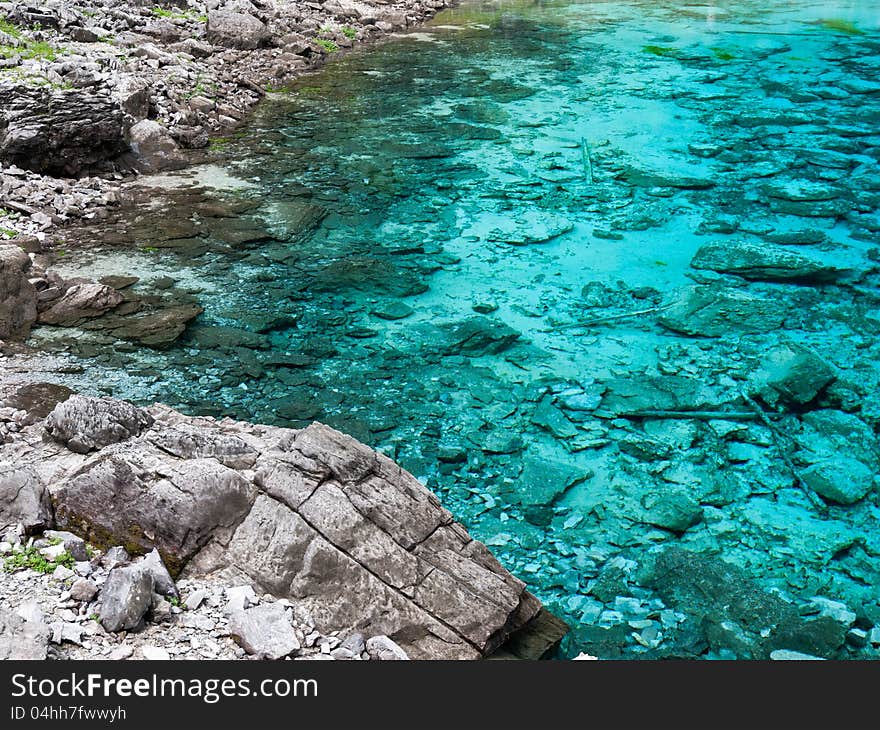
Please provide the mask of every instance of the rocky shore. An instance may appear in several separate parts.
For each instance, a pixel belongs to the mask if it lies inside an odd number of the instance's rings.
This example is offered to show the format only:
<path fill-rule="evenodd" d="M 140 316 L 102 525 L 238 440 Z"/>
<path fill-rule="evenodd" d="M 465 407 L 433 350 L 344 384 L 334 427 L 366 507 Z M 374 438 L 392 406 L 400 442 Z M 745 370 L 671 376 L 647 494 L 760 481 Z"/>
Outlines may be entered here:
<path fill-rule="evenodd" d="M 331 0 L 321 3 L 274 0 L 228 0 L 114 3 L 107 1 L 69 3 L 51 0 L 37 5 L 0 2 L 0 239 L 26 234 L 43 237 L 57 225 L 76 219 L 94 220 L 119 199 L 119 184 L 133 172 L 150 172 L 187 166 L 194 150 L 215 151 L 264 96 L 344 51 L 421 22 L 447 5 L 446 0 L 405 0 L 401 2 L 362 2 L 358 0 Z"/>
<path fill-rule="evenodd" d="M 0 468 L 0 546 L 6 574 L 0 585 L 0 658 L 46 658 L 50 645 L 55 656 L 66 657 L 153 658 L 174 656 L 362 659 L 473 659 L 492 655 L 538 657 L 556 645 L 566 626 L 542 609 L 539 601 L 448 513 L 422 484 L 385 457 L 320 423 L 296 430 L 185 416 L 163 406 L 142 410 L 120 400 L 80 397 L 57 385 L 6 385 L 0 398 L 5 431 Z"/>

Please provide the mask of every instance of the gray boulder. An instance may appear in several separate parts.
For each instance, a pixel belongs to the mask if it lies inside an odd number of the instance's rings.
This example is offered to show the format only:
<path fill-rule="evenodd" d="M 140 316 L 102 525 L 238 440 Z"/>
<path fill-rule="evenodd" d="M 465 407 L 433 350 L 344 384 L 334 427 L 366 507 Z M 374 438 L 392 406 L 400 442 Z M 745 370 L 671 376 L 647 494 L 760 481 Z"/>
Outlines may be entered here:
<path fill-rule="evenodd" d="M 101 592 L 101 603 L 99 611 L 99 621 L 106 630 L 113 632 L 135 629 L 142 625 L 145 615 L 151 606 L 154 585 L 152 573 L 141 563 L 128 566 L 115 568 L 110 571 Z"/>
<path fill-rule="evenodd" d="M 31 267 L 31 260 L 27 253 L 16 245 L 0 245 L 0 339 L 25 339 L 37 317 L 37 292 L 29 280 L 28 272 Z"/>
<path fill-rule="evenodd" d="M 128 149 L 122 112 L 117 103 L 105 94 L 96 93 L 94 89 L 55 90 L 49 87 L 23 84 L 1 84 L 0 89 L 0 159 L 37 172 L 61 176 L 75 176 L 95 166 L 117 157 Z"/>
<path fill-rule="evenodd" d="M 133 74 L 125 74 L 118 80 L 112 94 L 122 109 L 132 122 L 138 122 L 148 117 L 150 105 L 150 86 L 146 80 Z"/>
<path fill-rule="evenodd" d="M 0 528 L 14 527 L 19 524 L 23 525 L 27 533 L 39 532 L 52 525 L 53 519 L 52 506 L 48 490 L 34 470 L 29 467 L 12 468 L 8 470 L 0 470 Z"/>
<path fill-rule="evenodd" d="M 91 282 L 73 285 L 57 300 L 47 310 L 40 312 L 39 319 L 40 323 L 64 326 L 72 326 L 85 320 L 100 316 L 119 305 L 123 300 L 123 296 L 112 288 L 102 284 Z"/>
<path fill-rule="evenodd" d="M 152 425 L 153 419 L 144 411 L 127 402 L 106 398 L 97 398 L 75 395 L 56 406 L 45 421 L 45 428 L 52 438 L 64 444 L 72 451 L 79 453 L 85 453 L 102 448 L 110 444 L 127 440 Z"/>
<path fill-rule="evenodd" d="M 229 631 L 232 636 L 248 653 L 261 658 L 277 660 L 289 655 L 301 647 L 284 606 L 278 603 L 270 603 L 232 612 L 229 621 Z"/>
<path fill-rule="evenodd" d="M 72 585 L 70 589 L 70 597 L 74 600 L 82 602 L 88 602 L 94 599 L 98 593 L 98 587 L 95 582 L 88 578 L 78 578 Z"/>
<path fill-rule="evenodd" d="M 408 660 L 409 658 L 404 650 L 396 643 L 388 637 L 382 635 L 372 637 L 365 642 L 366 649 L 371 659 L 378 660 Z"/>
<path fill-rule="evenodd" d="M 186 159 L 169 131 L 153 120 L 143 119 L 132 126 L 128 133 L 128 137 L 131 149 L 137 157 L 136 165 L 142 172 L 152 172 L 179 169 L 187 164 Z"/>
<path fill-rule="evenodd" d="M 27 621 L 14 613 L 0 606 L 0 660 L 43 660 L 47 658 L 48 645 L 51 631 L 43 622 Z"/>
<path fill-rule="evenodd" d="M 208 14 L 206 33 L 207 40 L 214 45 L 244 50 L 251 50 L 267 45 L 270 38 L 269 31 L 265 24 L 251 14 L 243 12 L 232 12 L 225 10 L 210 10 Z"/>
<path fill-rule="evenodd" d="M 740 241 L 736 242 L 723 241 L 706 244 L 698 250 L 691 262 L 692 267 L 698 269 L 706 269 L 722 273 L 734 274 L 747 279 L 770 281 L 812 280 L 830 280 L 836 278 L 843 272 L 834 266 L 786 247 L 763 242 Z"/>
<path fill-rule="evenodd" d="M 440 326 L 444 341 L 441 345 L 444 354 L 451 355 L 462 355 L 470 357 L 477 357 L 489 354 L 497 354 L 509 349 L 520 336 L 517 331 L 500 321 L 480 316 L 473 316 L 458 322 L 447 323 Z"/>
<path fill-rule="evenodd" d="M 158 551 L 155 548 L 147 554 L 141 564 L 151 575 L 153 579 L 154 591 L 163 596 L 170 596 L 175 598 L 179 598 L 179 594 L 177 588 Z"/>
<path fill-rule="evenodd" d="M 70 554 L 75 560 L 80 562 L 89 560 L 89 555 L 86 546 L 85 541 L 81 538 L 67 531 L 48 530 L 44 533 L 44 537 L 53 540 L 60 540 L 66 552 Z"/>

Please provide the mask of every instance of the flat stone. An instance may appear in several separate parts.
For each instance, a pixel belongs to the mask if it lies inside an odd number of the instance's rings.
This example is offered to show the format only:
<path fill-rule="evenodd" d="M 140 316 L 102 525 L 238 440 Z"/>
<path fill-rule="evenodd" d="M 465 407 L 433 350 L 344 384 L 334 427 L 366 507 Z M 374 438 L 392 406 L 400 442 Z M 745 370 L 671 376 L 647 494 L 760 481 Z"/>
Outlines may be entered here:
<path fill-rule="evenodd" d="M 854 504 L 865 498 L 874 488 L 875 471 L 857 459 L 841 454 L 831 458 L 825 459 L 799 472 L 801 478 L 807 486 L 827 501 L 839 504 L 848 505 Z"/>
<path fill-rule="evenodd" d="M 709 337 L 720 337 L 731 334 L 772 332 L 780 328 L 788 315 L 790 307 L 783 300 L 763 298 L 740 289 L 722 289 L 712 286 L 698 286 L 683 289 L 674 295 L 668 308 L 660 315 L 658 322 L 668 329 L 682 334 Z"/>
<path fill-rule="evenodd" d="M 843 273 L 839 268 L 785 247 L 771 244 L 746 241 L 732 242 L 724 241 L 704 245 L 697 252 L 691 262 L 692 267 L 698 269 L 706 269 L 722 273 L 735 274 L 747 279 L 770 281 L 812 280 L 833 280 Z"/>

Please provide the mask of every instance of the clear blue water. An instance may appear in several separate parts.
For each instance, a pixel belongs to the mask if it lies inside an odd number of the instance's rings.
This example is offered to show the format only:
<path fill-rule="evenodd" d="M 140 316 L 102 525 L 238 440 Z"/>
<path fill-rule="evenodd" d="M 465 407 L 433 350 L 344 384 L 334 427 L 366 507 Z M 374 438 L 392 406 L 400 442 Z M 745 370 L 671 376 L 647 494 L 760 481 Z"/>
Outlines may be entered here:
<path fill-rule="evenodd" d="M 595 415 L 609 383 L 675 375 L 715 392 L 710 408 L 732 407 L 767 351 L 785 341 L 808 346 L 839 371 L 837 389 L 806 408 L 845 411 L 860 421 L 859 446 L 810 431 L 797 417 L 785 423 L 804 449 L 850 453 L 876 471 L 878 418 L 878 317 L 874 295 L 880 197 L 880 5 L 870 2 L 466 2 L 421 29 L 341 58 L 265 103 L 244 133 L 224 146 L 221 162 L 150 182 L 168 189 L 147 208 L 125 212 L 118 244 L 89 253 L 93 273 L 138 274 L 134 293 L 190 292 L 206 311 L 182 340 L 166 350 L 133 347 L 93 328 L 76 334 L 42 328 L 36 339 L 85 369 L 65 377 L 76 385 L 144 402 L 160 400 L 193 412 L 300 425 L 318 418 L 391 455 L 435 490 L 455 515 L 575 629 L 565 650 L 631 657 L 683 653 L 680 629 L 704 609 L 658 595 L 639 574 L 657 551 L 675 545 L 736 564 L 761 587 L 809 613 L 818 594 L 879 620 L 880 541 L 875 491 L 854 505 L 818 512 L 797 485 L 765 424 L 673 419 L 638 422 Z M 859 272 L 838 286 L 753 282 L 690 267 L 695 252 L 707 242 L 755 241 L 807 231 L 790 250 Z M 755 334 L 736 328 L 721 337 L 686 337 L 658 324 L 659 308 L 694 281 L 786 303 L 784 326 Z M 713 658 L 749 654 L 711 641 L 692 653 Z M 871 643 L 852 654 L 873 657 Z M 169 221 L 183 232 L 169 240 Z"/>

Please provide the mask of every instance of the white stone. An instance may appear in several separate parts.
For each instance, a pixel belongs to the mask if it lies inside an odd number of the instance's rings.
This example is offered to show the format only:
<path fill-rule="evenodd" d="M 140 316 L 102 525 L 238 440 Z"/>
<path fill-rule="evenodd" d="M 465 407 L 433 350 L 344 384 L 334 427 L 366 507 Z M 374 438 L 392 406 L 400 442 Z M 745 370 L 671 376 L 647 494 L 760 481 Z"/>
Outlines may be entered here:
<path fill-rule="evenodd" d="M 812 597 L 812 604 L 820 609 L 820 616 L 829 617 L 847 627 L 852 626 L 856 620 L 856 614 L 847 607 L 844 603 L 819 596 Z"/>
<path fill-rule="evenodd" d="M 794 661 L 817 660 L 821 661 L 824 660 L 823 658 L 790 650 L 780 649 L 778 650 L 774 650 L 770 655 L 771 660 L 782 661 Z"/>
<path fill-rule="evenodd" d="M 56 580 L 66 580 L 70 578 L 74 577 L 75 573 L 71 570 L 65 567 L 66 566 L 58 565 L 52 574 L 52 577 Z"/>
<path fill-rule="evenodd" d="M 44 623 L 44 615 L 38 604 L 34 599 L 21 603 L 16 613 L 23 619 L 29 622 L 40 623 Z"/>
<path fill-rule="evenodd" d="M 185 607 L 189 610 L 193 611 L 198 609 L 209 593 L 206 589 L 198 589 L 189 594 L 184 602 Z"/>
<path fill-rule="evenodd" d="M 161 647 L 149 645 L 141 646 L 141 652 L 145 660 L 169 660 L 170 656 L 167 650 Z"/>
<path fill-rule="evenodd" d="M 238 610 L 242 610 L 256 604 L 256 594 L 252 587 L 248 585 L 233 586 L 226 589 L 227 605 L 226 610 L 228 614 Z"/>

